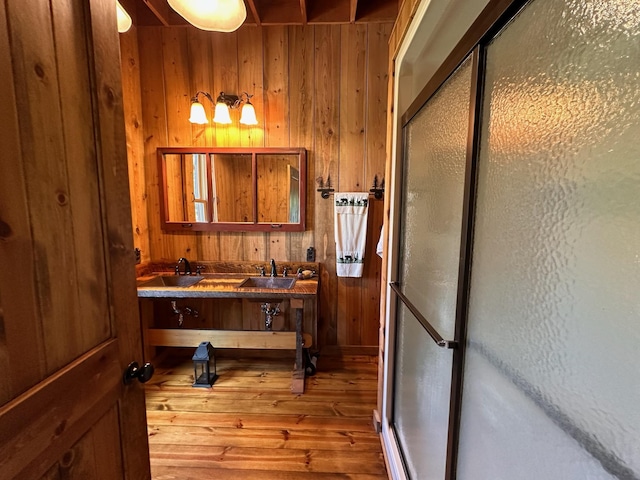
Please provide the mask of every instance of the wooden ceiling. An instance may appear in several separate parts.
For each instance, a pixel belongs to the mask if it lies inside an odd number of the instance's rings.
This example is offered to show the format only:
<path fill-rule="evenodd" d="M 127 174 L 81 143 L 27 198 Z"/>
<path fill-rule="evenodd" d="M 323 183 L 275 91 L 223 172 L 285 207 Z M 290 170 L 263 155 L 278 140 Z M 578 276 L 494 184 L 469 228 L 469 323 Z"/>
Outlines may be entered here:
<path fill-rule="evenodd" d="M 340 24 L 353 23 L 379 23 L 394 22 L 397 15 L 400 0 L 245 0 L 247 15 L 245 25 L 267 26 L 272 25 Z M 134 18 L 137 26 L 159 26 L 187 25 L 186 21 L 170 8 L 166 0 L 121 0 L 122 4 Z"/>

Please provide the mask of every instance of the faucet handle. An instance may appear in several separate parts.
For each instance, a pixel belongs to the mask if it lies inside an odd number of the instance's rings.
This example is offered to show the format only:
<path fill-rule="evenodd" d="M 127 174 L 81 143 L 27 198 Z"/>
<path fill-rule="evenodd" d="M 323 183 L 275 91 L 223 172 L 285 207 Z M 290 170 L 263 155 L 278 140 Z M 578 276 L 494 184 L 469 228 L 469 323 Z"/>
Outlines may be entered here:
<path fill-rule="evenodd" d="M 288 276 L 288 272 L 290 268 L 290 267 L 285 266 L 283 267 L 283 271 L 282 275 L 283 277 L 287 277 Z"/>
<path fill-rule="evenodd" d="M 205 266 L 203 265 L 196 265 L 196 275 L 201 275 L 202 271 L 205 269 Z"/>
<path fill-rule="evenodd" d="M 266 271 L 264 266 L 256 266 L 256 268 L 259 272 L 261 277 L 266 275 Z"/>
<path fill-rule="evenodd" d="M 179 273 L 179 265 L 176 265 L 174 268 L 175 275 L 179 275 L 180 271 Z"/>

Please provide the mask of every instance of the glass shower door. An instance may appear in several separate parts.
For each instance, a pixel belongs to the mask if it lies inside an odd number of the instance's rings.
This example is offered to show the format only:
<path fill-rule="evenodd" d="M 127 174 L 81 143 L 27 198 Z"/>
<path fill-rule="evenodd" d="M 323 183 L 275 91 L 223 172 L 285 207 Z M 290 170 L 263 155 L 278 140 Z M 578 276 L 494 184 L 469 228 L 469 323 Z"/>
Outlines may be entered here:
<path fill-rule="evenodd" d="M 488 45 L 478 177 L 458 472 L 458 480 L 507 480 L 640 479 L 640 222 L 640 76 L 640 3 L 632 1 L 534 0 Z"/>
<path fill-rule="evenodd" d="M 472 73 L 472 60 L 468 58 L 405 127 L 405 155 L 403 169 L 402 207 L 400 225 L 399 285 L 393 285 L 399 298 L 396 316 L 396 344 L 392 423 L 403 457 L 406 473 L 413 479 L 443 479 L 445 475 L 453 354 L 445 340 L 454 338 L 466 161 L 466 144 L 469 126 Z M 433 341 L 442 336 L 440 347 Z M 431 328 L 433 337 L 427 332 Z"/>

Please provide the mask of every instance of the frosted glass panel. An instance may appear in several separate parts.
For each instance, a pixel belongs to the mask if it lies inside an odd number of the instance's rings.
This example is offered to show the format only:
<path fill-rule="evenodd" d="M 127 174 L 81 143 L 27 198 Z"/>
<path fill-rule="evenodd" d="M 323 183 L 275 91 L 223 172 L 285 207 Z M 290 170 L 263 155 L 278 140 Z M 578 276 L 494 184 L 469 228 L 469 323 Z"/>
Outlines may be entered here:
<path fill-rule="evenodd" d="M 411 479 L 443 479 L 445 470 L 452 363 L 452 351 L 437 346 L 407 308 L 402 305 L 398 310 L 397 348 L 401 353 L 398 358 L 399 362 L 396 367 L 396 383 L 394 413 L 394 424 L 407 469 Z"/>
<path fill-rule="evenodd" d="M 466 158 L 466 141 L 468 133 L 471 78 L 471 65 L 468 59 L 430 101 L 423 107 L 406 128 L 406 155 L 403 174 L 403 199 L 399 279 L 404 293 L 444 338 L 452 339 L 454 335 L 456 300 Z M 394 400 L 394 425 L 410 476 L 416 479 L 444 479 L 452 365 L 452 352 L 436 346 L 421 325 L 405 307 L 401 306 L 397 313 L 397 340 Z"/>
<path fill-rule="evenodd" d="M 538 405 L 504 374 L 488 361 L 486 357 L 475 350 L 469 349 L 466 356 L 465 394 L 476 401 L 465 404 L 465 422 L 464 427 L 465 439 L 474 439 L 458 469 L 458 479 L 491 480 L 516 480 L 534 478 L 538 480 L 557 479 L 603 480 L 616 478 L 600 468 L 597 461 L 576 442 L 568 439 L 566 433 L 545 414 Z M 509 428 L 495 428 L 500 423 Z M 473 461 L 469 461 L 469 454 L 473 454 Z"/>
<path fill-rule="evenodd" d="M 458 479 L 527 479 L 640 478 L 640 220 L 640 76 L 640 2 L 624 0 L 594 1 L 534 0 L 488 47 L 481 144 L 468 332 L 469 352 L 466 364 Z M 497 473 L 486 455 L 509 454 L 512 465 Z M 538 439 L 553 438 L 553 453 Z M 577 460 L 576 447 L 591 460 Z M 539 473 L 549 463 L 554 467 Z"/>
<path fill-rule="evenodd" d="M 468 135 L 471 79 L 471 62 L 469 58 L 406 126 L 405 160 L 403 175 L 403 201 L 401 235 L 401 261 L 399 277 L 404 293 L 439 332 L 445 338 L 453 338 L 457 287 L 466 159 L 466 143 Z"/>

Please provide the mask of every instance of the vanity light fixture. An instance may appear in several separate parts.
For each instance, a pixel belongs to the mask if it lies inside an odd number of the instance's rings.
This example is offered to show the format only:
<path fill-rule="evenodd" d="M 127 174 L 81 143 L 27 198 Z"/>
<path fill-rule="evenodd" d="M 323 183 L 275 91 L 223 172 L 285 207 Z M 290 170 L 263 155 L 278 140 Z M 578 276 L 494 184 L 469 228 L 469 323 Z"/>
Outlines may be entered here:
<path fill-rule="evenodd" d="M 213 121 L 220 124 L 232 124 L 229 109 L 237 109 L 242 105 L 241 116 L 239 122 L 244 125 L 257 125 L 258 123 L 253 105 L 251 104 L 250 99 L 253 95 L 249 95 L 247 92 L 243 92 L 240 96 L 231 94 L 220 93 L 215 102 L 210 94 L 199 90 L 191 99 L 190 122 L 198 124 L 206 124 L 208 121 L 203 105 L 198 101 L 198 95 L 202 95 L 211 101 L 215 106 L 215 111 Z"/>
<path fill-rule="evenodd" d="M 174 10 L 192 25 L 202 30 L 222 32 L 232 32 L 238 29 L 245 20 L 247 14 L 244 0 L 166 0 L 173 10 Z"/>
<path fill-rule="evenodd" d="M 116 0 L 117 22 L 118 32 L 123 33 L 127 32 L 132 26 L 132 20 L 127 11 L 123 7 L 118 0 Z"/>

